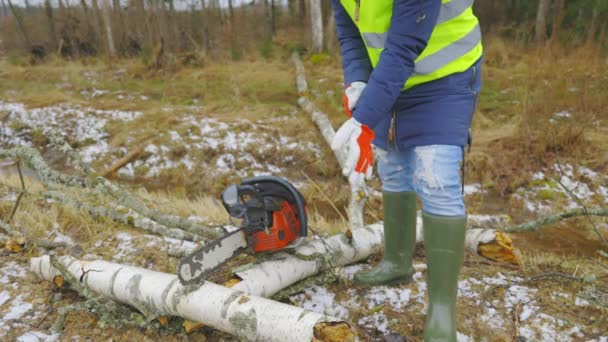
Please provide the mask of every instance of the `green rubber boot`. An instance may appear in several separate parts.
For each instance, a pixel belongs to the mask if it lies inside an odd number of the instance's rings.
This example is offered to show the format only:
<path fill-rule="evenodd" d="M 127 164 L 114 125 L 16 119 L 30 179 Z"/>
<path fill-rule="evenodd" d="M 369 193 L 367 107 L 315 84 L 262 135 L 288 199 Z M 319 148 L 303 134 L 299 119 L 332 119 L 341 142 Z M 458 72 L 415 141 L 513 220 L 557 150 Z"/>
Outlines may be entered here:
<path fill-rule="evenodd" d="M 412 263 L 416 240 L 416 217 L 417 205 L 415 192 L 383 192 L 384 228 L 384 256 L 382 261 L 375 267 L 369 270 L 361 271 L 355 274 L 354 279 L 356 282 L 371 285 L 380 285 L 411 281 L 414 271 Z"/>
<path fill-rule="evenodd" d="M 423 218 L 425 253 L 427 260 L 427 284 L 429 303 L 427 311 L 424 333 L 424 342 L 457 342 L 456 323 L 456 308 L 459 272 L 463 262 L 464 254 L 465 231 L 467 216 L 450 217 L 439 216 L 423 213 Z"/>

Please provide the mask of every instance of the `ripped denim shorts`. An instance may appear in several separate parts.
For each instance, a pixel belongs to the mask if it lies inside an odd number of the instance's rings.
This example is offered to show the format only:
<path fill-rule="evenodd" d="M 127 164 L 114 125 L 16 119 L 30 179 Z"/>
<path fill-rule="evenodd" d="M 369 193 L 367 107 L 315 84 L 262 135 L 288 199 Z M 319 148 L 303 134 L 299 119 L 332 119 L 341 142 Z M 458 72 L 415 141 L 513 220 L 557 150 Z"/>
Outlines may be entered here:
<path fill-rule="evenodd" d="M 386 150 L 375 148 L 378 164 L 378 173 L 382 182 L 382 190 L 389 192 L 415 191 L 421 199 L 423 212 L 444 216 L 465 216 L 465 209 L 462 192 L 460 174 L 463 151 L 461 146 L 447 145 L 429 145 L 397 150 L 393 147 Z"/>

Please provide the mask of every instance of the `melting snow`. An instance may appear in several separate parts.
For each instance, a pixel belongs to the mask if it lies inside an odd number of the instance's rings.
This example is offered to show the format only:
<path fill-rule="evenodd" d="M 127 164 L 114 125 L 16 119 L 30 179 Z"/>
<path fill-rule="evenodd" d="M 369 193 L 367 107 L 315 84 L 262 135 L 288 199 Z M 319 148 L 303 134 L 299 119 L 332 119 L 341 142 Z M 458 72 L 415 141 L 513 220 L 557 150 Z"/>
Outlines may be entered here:
<path fill-rule="evenodd" d="M 550 199 L 539 199 L 537 195 L 541 192 L 551 195 L 555 194 L 568 200 L 563 209 L 574 209 L 581 206 L 570 196 L 569 191 L 582 201 L 587 202 L 591 201 L 598 196 L 603 203 L 608 203 L 608 186 L 600 185 L 595 186 L 582 180 L 577 180 L 581 176 L 585 177 L 593 182 L 600 180 L 599 174 L 592 170 L 582 166 L 574 166 L 570 164 L 562 164 L 561 166 L 556 164 L 549 172 L 555 174 L 557 178 L 568 190 L 567 192 L 552 176 L 548 176 L 543 172 L 536 172 L 532 178 L 534 187 L 524 189 L 520 189 L 512 196 L 523 202 L 527 209 L 532 212 L 548 213 L 555 210 L 556 204 L 554 200 Z"/>
<path fill-rule="evenodd" d="M 372 309 L 378 306 L 387 304 L 396 310 L 399 311 L 408 304 L 411 298 L 412 290 L 408 288 L 402 289 L 397 287 L 375 286 L 364 293 L 363 296 L 367 302 L 368 309 Z"/>
<path fill-rule="evenodd" d="M 487 191 L 483 189 L 482 188 L 481 184 L 466 184 L 464 187 L 464 195 L 467 196 L 472 195 L 476 193 L 484 193 Z"/>
<path fill-rule="evenodd" d="M 389 333 L 389 324 L 388 320 L 386 316 L 383 312 L 374 312 L 371 316 L 367 316 L 362 318 L 358 321 L 358 325 L 365 328 L 370 329 L 375 329 L 384 334 Z"/>
<path fill-rule="evenodd" d="M 4 267 L 0 269 L 0 283 L 5 284 L 12 282 L 12 278 L 18 278 L 26 276 L 26 269 L 21 266 L 14 261 L 10 261 Z"/>
<path fill-rule="evenodd" d="M 346 319 L 348 316 L 348 310 L 342 305 L 334 303 L 335 294 L 330 292 L 325 287 L 314 286 L 314 287 L 305 289 L 305 292 L 290 297 L 295 304 L 305 309 L 335 317 L 341 319 Z"/>
<path fill-rule="evenodd" d="M 33 305 L 28 302 L 24 302 L 23 299 L 24 294 L 18 294 L 11 302 L 11 304 L 7 311 L 4 312 L 0 321 L 0 327 L 4 326 L 5 322 L 11 320 L 16 320 L 22 318 L 26 313 L 32 309 Z"/>
<path fill-rule="evenodd" d="M 113 255 L 112 259 L 117 260 L 122 260 L 125 256 L 132 255 L 136 250 L 133 244 L 133 237 L 129 234 L 125 232 L 121 232 L 115 235 L 116 238 L 119 242 L 117 248 L 118 252 L 114 255 Z"/>
<path fill-rule="evenodd" d="M 248 120 L 227 123 L 211 118 L 197 118 L 193 116 L 185 116 L 180 126 L 166 133 L 170 140 L 179 145 L 179 149 L 183 149 L 188 152 L 178 157 L 172 155 L 172 149 L 166 146 L 150 144 L 143 150 L 149 154 L 128 164 L 118 171 L 122 176 L 133 177 L 137 174 L 147 177 L 157 177 L 165 170 L 183 167 L 190 171 L 197 167 L 203 167 L 215 174 L 235 173 L 240 177 L 251 175 L 279 174 L 283 172 L 282 168 L 272 162 L 292 162 L 297 154 L 308 154 L 312 153 L 319 159 L 322 155 L 319 146 L 311 142 L 302 142 L 289 137 L 276 134 L 273 130 L 274 121 L 270 120 L 252 122 Z M 191 151 L 200 152 L 195 154 L 188 153 Z"/>
<path fill-rule="evenodd" d="M 91 162 L 100 155 L 109 152 L 109 147 L 107 143 L 108 134 L 104 128 L 109 121 L 131 121 L 140 116 L 142 112 L 135 112 L 115 110 L 100 110 L 88 107 L 83 107 L 76 105 L 71 106 L 66 104 L 30 109 L 26 109 L 25 105 L 20 103 L 4 102 L 0 100 L 0 111 L 4 111 L 9 113 L 7 120 L 0 122 L 0 144 L 11 146 L 31 146 L 32 135 L 38 132 L 45 134 L 52 132 L 59 132 L 64 136 L 85 146 L 80 152 L 81 156 L 85 162 Z"/>
<path fill-rule="evenodd" d="M 60 340 L 61 334 L 57 333 L 49 334 L 51 335 L 38 331 L 27 331 L 20 336 L 15 340 L 18 342 L 54 342 Z"/>

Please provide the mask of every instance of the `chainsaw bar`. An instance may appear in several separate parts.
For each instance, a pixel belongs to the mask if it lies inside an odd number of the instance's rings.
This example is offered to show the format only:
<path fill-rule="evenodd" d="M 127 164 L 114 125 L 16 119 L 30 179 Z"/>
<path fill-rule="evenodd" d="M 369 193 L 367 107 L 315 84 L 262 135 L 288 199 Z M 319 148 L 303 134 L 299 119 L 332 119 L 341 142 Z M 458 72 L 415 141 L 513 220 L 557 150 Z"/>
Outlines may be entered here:
<path fill-rule="evenodd" d="M 182 258 L 179 263 L 177 271 L 178 278 L 181 284 L 188 285 L 200 284 L 216 269 L 235 257 L 248 248 L 248 243 L 244 227 L 218 239 L 212 241 L 196 250 L 192 253 Z"/>

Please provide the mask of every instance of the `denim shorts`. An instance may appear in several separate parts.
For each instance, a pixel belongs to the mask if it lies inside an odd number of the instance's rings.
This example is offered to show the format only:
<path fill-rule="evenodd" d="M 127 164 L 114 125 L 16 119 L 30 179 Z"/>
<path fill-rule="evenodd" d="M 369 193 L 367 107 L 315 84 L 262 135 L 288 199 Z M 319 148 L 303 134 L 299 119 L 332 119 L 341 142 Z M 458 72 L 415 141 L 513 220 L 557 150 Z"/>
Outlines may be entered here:
<path fill-rule="evenodd" d="M 378 163 L 378 173 L 382 182 L 382 190 L 389 192 L 415 191 L 421 199 L 423 211 L 430 214 L 445 216 L 465 216 L 465 209 L 462 192 L 460 174 L 463 151 L 462 146 L 448 145 L 436 145 L 420 146 L 397 150 L 394 146 L 389 147 L 387 151 L 376 147 L 376 152 Z"/>

